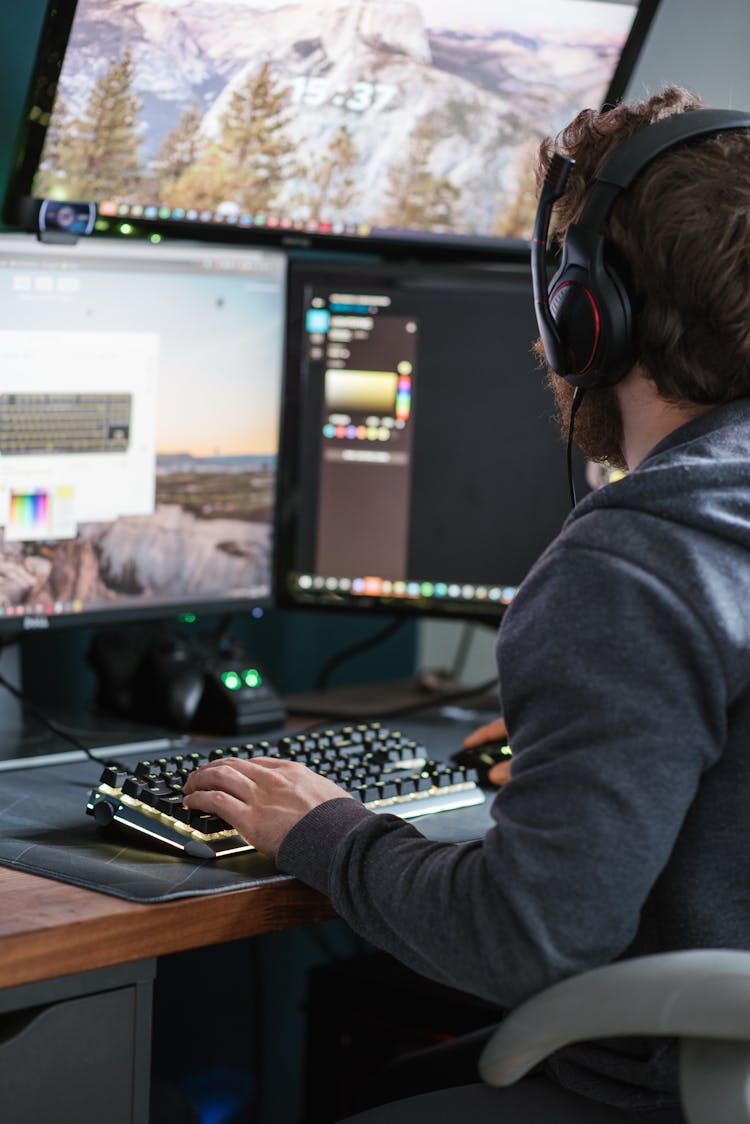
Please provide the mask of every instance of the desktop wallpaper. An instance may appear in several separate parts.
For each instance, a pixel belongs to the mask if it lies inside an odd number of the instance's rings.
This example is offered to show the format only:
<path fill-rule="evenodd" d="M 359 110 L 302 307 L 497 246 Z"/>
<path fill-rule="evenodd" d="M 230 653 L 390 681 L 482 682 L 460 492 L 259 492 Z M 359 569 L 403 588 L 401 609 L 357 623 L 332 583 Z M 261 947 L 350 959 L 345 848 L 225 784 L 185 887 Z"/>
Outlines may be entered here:
<path fill-rule="evenodd" d="M 533 219 L 532 163 L 539 138 L 555 131 L 582 107 L 601 105 L 637 10 L 637 4 L 592 0 L 324 0 L 79 0 L 34 190 L 35 196 L 97 200 L 108 213 L 122 213 L 122 206 L 173 212 L 170 217 L 216 219 L 251 225 L 366 235 L 371 229 L 493 237 L 528 237 Z"/>

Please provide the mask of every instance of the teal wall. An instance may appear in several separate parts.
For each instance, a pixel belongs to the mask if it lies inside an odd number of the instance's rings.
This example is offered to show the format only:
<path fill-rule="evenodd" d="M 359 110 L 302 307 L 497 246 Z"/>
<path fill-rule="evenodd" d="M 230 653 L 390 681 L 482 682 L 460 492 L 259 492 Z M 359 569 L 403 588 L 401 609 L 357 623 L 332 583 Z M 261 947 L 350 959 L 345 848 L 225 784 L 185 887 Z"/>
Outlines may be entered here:
<path fill-rule="evenodd" d="M 270 610 L 260 622 L 237 616 L 231 634 L 244 642 L 249 652 L 264 665 L 276 686 L 284 692 L 311 690 L 318 670 L 327 659 L 341 649 L 377 633 L 386 622 L 383 618 L 367 619 L 361 615 L 287 610 Z M 12 166 L 12 156 L 23 114 L 47 4 L 45 0 L 8 0 L 0 5 L 0 194 L 4 198 Z M 85 629 L 61 629 L 48 634 L 25 637 L 23 644 L 24 686 L 37 701 L 56 707 L 87 707 L 96 682 L 84 659 L 92 633 Z M 410 674 L 414 667 L 415 626 L 410 622 L 393 638 L 338 670 L 330 685 L 335 686 L 395 678 Z M 198 624 L 207 627 L 215 623 L 209 620 Z"/>
<path fill-rule="evenodd" d="M 0 192 L 4 198 L 12 163 L 12 155 L 21 121 L 47 4 L 46 0 L 19 0 L 0 5 L 0 120 Z"/>

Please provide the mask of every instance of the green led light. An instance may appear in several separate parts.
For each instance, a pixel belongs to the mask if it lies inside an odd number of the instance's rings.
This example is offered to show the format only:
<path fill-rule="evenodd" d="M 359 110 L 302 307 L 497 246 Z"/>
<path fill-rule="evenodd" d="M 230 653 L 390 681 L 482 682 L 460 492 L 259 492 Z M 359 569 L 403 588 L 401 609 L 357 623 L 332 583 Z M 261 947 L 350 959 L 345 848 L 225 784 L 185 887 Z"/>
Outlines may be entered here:
<path fill-rule="evenodd" d="M 110 224 L 108 220 L 102 218 L 98 218 L 95 223 L 95 229 L 98 231 L 106 231 L 110 228 Z"/>
<path fill-rule="evenodd" d="M 421 595 L 427 598 L 433 596 L 434 592 L 434 584 L 430 582 L 423 582 L 421 585 Z"/>
<path fill-rule="evenodd" d="M 160 243 L 162 239 L 161 235 L 157 233 L 152 233 L 149 237 L 149 241 L 154 244 Z"/>
<path fill-rule="evenodd" d="M 134 227 L 129 223 L 121 223 L 119 226 L 119 233 L 123 235 L 129 235 L 134 233 Z"/>
<path fill-rule="evenodd" d="M 188 612 L 180 615 L 179 620 L 181 623 L 185 623 L 192 624 L 197 620 L 197 616 L 193 613 Z"/>
<path fill-rule="evenodd" d="M 255 688 L 262 685 L 262 678 L 258 670 L 253 668 L 243 670 L 242 677 L 244 684 L 248 687 Z"/>
<path fill-rule="evenodd" d="M 221 679 L 224 685 L 227 689 L 232 691 L 240 689 L 242 685 L 242 680 L 236 671 L 226 671 L 221 674 Z"/>
<path fill-rule="evenodd" d="M 512 750 L 509 745 L 505 745 L 500 748 L 500 752 L 503 756 L 512 757 Z"/>

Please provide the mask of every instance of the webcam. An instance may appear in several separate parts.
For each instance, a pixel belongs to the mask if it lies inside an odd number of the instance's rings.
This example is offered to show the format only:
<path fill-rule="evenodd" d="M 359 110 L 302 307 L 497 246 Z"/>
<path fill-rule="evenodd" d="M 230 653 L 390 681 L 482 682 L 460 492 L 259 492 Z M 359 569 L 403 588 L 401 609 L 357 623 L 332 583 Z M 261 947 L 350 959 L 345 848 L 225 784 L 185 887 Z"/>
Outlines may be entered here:
<path fill-rule="evenodd" d="M 89 202 L 50 200 L 46 199 L 41 201 L 38 214 L 37 227 L 40 240 L 50 242 L 75 242 L 79 237 L 91 234 L 95 223 L 97 211 L 96 204 Z"/>

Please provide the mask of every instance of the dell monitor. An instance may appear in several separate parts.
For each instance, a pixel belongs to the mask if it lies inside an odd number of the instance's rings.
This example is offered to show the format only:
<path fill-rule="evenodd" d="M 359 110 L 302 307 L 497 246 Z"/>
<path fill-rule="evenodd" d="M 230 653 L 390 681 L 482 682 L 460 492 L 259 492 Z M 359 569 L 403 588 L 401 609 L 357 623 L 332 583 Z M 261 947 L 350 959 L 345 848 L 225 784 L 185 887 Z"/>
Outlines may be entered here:
<path fill-rule="evenodd" d="M 286 260 L 274 249 L 109 239 L 85 239 L 73 244 L 46 244 L 27 234 L 0 235 L 0 518 L 0 635 L 73 623 L 93 625 L 212 611 L 260 611 L 271 602 L 273 531 L 281 391 Z"/>

